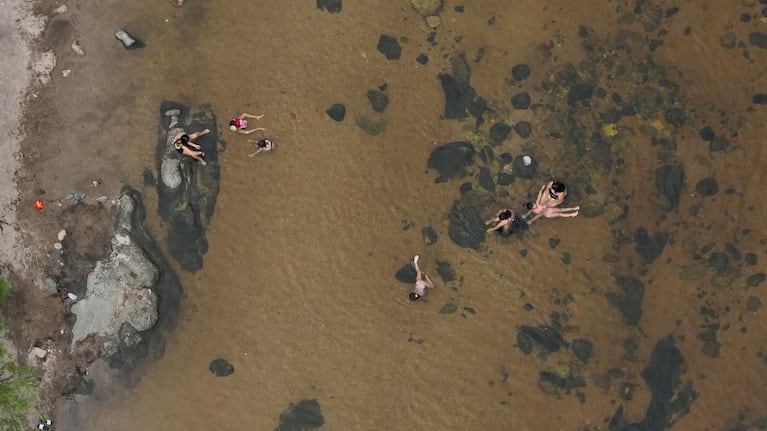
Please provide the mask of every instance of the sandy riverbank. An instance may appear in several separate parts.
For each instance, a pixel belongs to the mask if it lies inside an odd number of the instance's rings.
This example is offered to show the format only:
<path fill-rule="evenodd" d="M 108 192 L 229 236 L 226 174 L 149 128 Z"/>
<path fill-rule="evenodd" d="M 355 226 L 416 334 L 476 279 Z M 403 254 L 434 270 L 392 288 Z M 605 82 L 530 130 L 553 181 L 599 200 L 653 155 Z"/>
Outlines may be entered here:
<path fill-rule="evenodd" d="M 96 358 L 87 356 L 74 357 L 68 349 L 71 341 L 68 293 L 81 284 L 90 267 L 106 250 L 112 223 L 111 202 L 99 203 L 97 197 L 116 198 L 122 180 L 106 181 L 93 188 L 92 180 L 104 178 L 119 178 L 121 169 L 114 169 L 114 152 L 86 150 L 83 145 L 94 132 L 93 128 L 79 126 L 74 116 L 82 115 L 82 111 L 72 108 L 90 97 L 84 69 L 110 63 L 97 54 L 90 55 L 90 50 L 99 51 L 97 43 L 87 46 L 80 34 L 86 34 L 90 21 L 74 18 L 79 2 L 10 0 L 0 3 L 0 54 L 4 60 L 0 65 L 0 73 L 5 78 L 0 85 L 0 95 L 5 102 L 0 110 L 0 125 L 6 131 L 0 139 L 0 238 L 0 264 L 3 276 L 9 280 L 13 294 L 3 312 L 12 321 L 11 345 L 15 346 L 19 360 L 41 370 L 42 412 L 51 414 L 56 400 L 74 389 L 86 364 Z M 34 346 L 48 351 L 45 358 L 26 358 Z M 44 199 L 45 209 L 37 210 L 33 205 L 35 199 Z M 76 192 L 86 193 L 82 200 L 71 199 Z M 101 46 L 115 40 L 104 37 Z M 66 231 L 66 237 L 61 241 L 61 231 Z"/>

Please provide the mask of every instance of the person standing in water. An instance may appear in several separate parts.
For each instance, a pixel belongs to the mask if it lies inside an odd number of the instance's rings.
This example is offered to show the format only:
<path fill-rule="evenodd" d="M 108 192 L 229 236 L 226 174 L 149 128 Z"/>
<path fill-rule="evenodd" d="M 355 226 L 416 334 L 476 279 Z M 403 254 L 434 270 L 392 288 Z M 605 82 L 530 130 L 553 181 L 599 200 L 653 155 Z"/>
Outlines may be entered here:
<path fill-rule="evenodd" d="M 207 163 L 204 159 L 205 153 L 201 151 L 201 146 L 194 141 L 201 136 L 208 134 L 211 131 L 207 128 L 201 131 L 189 134 L 187 134 L 183 131 L 178 133 L 174 138 L 173 145 L 176 150 L 179 154 L 186 155 L 198 161 L 203 166 L 207 165 Z"/>
<path fill-rule="evenodd" d="M 248 123 L 247 119 L 249 118 L 259 120 L 265 115 L 256 115 L 244 113 L 238 117 L 231 120 L 229 124 L 230 130 L 242 134 L 250 134 L 257 131 L 261 131 L 266 130 L 261 127 L 252 129 L 248 129 Z"/>
<path fill-rule="evenodd" d="M 416 272 L 416 282 L 413 290 L 409 293 L 408 297 L 410 301 L 416 301 L 423 298 L 426 292 L 426 288 L 435 288 L 434 284 L 426 274 L 421 272 L 418 264 L 419 258 L 418 254 L 414 258 L 413 262 Z"/>

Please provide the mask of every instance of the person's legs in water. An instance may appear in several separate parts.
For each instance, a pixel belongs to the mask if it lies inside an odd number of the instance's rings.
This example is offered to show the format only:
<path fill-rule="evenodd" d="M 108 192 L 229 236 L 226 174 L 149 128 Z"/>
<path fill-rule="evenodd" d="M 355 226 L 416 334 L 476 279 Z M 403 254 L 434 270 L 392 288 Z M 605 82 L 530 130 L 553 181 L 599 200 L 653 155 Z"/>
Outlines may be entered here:
<path fill-rule="evenodd" d="M 198 138 L 211 132 L 207 128 L 199 132 L 190 133 L 188 136 L 189 136 L 190 141 L 194 141 Z"/>

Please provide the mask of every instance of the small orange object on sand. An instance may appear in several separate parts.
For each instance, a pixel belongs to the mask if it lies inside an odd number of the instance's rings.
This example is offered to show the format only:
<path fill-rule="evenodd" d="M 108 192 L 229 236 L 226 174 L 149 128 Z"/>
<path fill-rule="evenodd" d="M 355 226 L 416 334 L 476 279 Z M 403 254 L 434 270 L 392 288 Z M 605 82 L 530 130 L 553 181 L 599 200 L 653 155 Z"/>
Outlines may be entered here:
<path fill-rule="evenodd" d="M 44 209 L 45 205 L 44 201 L 40 199 L 38 199 L 34 201 L 34 207 L 39 210 L 40 210 Z"/>

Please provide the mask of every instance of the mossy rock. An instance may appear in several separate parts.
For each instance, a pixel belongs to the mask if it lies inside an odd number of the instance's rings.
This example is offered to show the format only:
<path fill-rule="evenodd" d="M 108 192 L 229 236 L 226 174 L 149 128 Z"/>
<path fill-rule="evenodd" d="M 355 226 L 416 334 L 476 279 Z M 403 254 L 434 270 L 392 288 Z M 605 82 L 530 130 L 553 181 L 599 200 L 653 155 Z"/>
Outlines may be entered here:
<path fill-rule="evenodd" d="M 601 203 L 591 200 L 587 200 L 580 205 L 580 209 L 579 214 L 584 217 L 591 218 L 600 216 L 605 213 L 605 207 Z"/>

